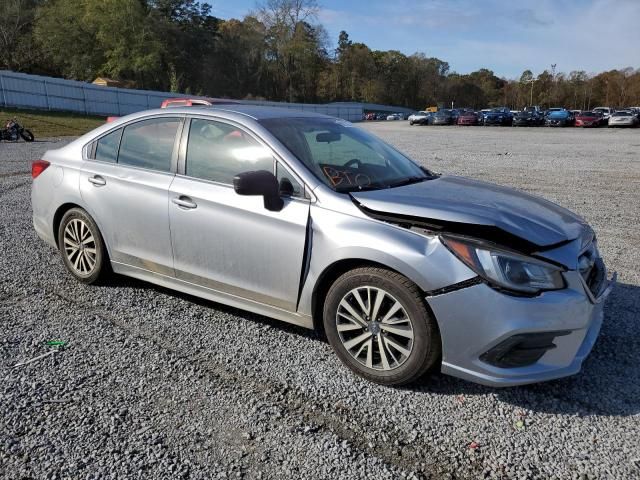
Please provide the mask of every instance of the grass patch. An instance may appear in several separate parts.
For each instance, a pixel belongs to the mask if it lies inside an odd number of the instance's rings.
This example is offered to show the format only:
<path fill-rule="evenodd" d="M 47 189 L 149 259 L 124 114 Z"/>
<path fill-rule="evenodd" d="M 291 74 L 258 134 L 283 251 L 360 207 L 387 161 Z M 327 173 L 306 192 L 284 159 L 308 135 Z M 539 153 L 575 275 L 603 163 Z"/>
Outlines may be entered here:
<path fill-rule="evenodd" d="M 8 119 L 15 117 L 23 127 L 32 131 L 36 139 L 49 137 L 68 136 L 79 136 L 105 123 L 107 117 L 91 116 L 66 112 L 60 112 L 37 110 L 28 110 L 5 108 L 0 108 L 0 128 L 4 128 Z"/>

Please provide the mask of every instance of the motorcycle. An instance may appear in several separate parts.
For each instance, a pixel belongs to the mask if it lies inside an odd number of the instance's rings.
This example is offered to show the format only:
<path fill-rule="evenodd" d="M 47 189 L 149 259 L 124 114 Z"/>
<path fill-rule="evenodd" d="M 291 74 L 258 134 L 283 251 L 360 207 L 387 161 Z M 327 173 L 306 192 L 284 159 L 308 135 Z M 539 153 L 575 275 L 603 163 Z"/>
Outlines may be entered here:
<path fill-rule="evenodd" d="M 5 128 L 0 130 L 0 140 L 14 141 L 18 141 L 21 136 L 26 142 L 34 142 L 34 137 L 33 133 L 29 130 L 21 126 L 15 118 L 7 121 Z"/>

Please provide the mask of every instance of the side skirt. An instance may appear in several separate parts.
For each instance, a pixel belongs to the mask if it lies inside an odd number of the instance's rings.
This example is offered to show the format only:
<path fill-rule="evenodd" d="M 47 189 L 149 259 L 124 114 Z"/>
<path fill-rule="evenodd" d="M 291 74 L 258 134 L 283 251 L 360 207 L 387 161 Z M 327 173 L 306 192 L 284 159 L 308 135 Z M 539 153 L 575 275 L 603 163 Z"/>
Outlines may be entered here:
<path fill-rule="evenodd" d="M 313 322 L 311 316 L 289 311 L 216 290 L 208 288 L 182 280 L 121 263 L 112 261 L 111 263 L 114 273 L 125 275 L 198 297 L 269 317 L 306 328 L 313 329 Z"/>

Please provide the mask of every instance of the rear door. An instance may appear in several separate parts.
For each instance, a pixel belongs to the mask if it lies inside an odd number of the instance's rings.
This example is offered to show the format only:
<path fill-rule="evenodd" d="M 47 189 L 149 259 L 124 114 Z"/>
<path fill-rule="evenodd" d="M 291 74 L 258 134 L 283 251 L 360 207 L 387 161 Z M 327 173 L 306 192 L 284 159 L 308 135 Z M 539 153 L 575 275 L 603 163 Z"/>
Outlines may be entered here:
<path fill-rule="evenodd" d="M 174 177 L 177 160 L 177 146 L 184 119 L 176 116 L 160 116 L 133 122 L 102 137 L 93 144 L 88 158 L 84 163 L 80 180 L 81 195 L 92 215 L 98 223 L 108 246 L 112 261 L 167 275 L 173 276 L 173 263 L 168 213 L 168 189 Z"/>
<path fill-rule="evenodd" d="M 184 154 L 184 162 L 169 191 L 169 211 L 176 277 L 215 290 L 295 312 L 299 289 L 304 253 L 310 202 L 305 196 L 303 185 L 283 164 L 277 165 L 271 151 L 245 129 L 227 122 L 193 118 L 190 123 Z M 293 186 L 293 195 L 284 198 L 284 208 L 276 213 L 264 209 L 263 198 L 258 196 L 241 196 L 235 193 L 232 185 L 234 175 L 246 171 L 276 169 L 279 179 L 286 177 Z"/>

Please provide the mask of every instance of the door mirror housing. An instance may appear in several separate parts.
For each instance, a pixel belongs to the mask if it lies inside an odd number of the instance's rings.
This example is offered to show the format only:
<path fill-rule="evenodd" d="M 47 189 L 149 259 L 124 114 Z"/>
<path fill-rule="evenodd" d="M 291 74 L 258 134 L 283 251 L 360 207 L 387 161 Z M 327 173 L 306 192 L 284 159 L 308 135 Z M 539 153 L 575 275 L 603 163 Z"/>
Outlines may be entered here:
<path fill-rule="evenodd" d="M 268 171 L 262 170 L 241 173 L 235 176 L 233 182 L 235 192 L 240 195 L 258 195 L 263 196 L 265 209 L 272 211 L 280 211 L 284 206 L 284 202 L 280 195 L 280 185 L 275 175 Z"/>

